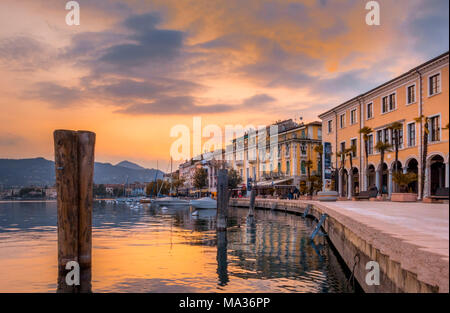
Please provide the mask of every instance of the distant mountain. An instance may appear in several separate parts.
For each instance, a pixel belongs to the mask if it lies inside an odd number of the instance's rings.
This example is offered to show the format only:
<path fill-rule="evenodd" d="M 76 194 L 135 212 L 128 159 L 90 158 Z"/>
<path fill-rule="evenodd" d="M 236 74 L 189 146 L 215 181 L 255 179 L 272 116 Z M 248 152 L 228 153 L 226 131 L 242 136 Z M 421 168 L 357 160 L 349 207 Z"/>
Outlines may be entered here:
<path fill-rule="evenodd" d="M 144 170 L 145 168 L 135 163 L 130 162 L 126 160 L 121 162 L 115 165 L 118 166 L 119 166 L 131 169 Z"/>
<path fill-rule="evenodd" d="M 0 184 L 6 187 L 15 186 L 28 186 L 33 185 L 38 186 L 53 185 L 55 181 L 55 175 L 54 162 L 41 158 L 34 158 L 32 159 L 0 159 Z M 154 180 L 155 178 L 162 178 L 164 173 L 161 171 L 153 169 L 146 169 L 136 164 L 127 161 L 123 161 L 116 165 L 108 163 L 102 163 L 96 162 L 94 165 L 94 183 L 99 184 L 119 184 L 124 183 L 128 180 L 129 183 L 138 182 L 146 182 Z"/>

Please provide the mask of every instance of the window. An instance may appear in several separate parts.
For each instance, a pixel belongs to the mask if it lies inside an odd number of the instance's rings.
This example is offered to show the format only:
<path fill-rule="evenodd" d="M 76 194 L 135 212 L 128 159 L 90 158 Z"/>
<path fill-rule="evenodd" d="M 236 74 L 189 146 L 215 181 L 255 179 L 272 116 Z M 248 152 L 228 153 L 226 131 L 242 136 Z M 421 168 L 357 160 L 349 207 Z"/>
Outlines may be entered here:
<path fill-rule="evenodd" d="M 387 128 L 383 130 L 384 141 L 385 143 L 389 143 L 390 136 L 389 135 L 389 129 Z"/>
<path fill-rule="evenodd" d="M 240 169 L 240 176 L 243 177 L 243 169 Z"/>
<path fill-rule="evenodd" d="M 415 102 L 415 85 L 410 85 L 412 86 L 407 87 L 407 104 L 411 104 Z"/>
<path fill-rule="evenodd" d="M 414 147 L 416 144 L 416 130 L 415 123 L 411 123 L 407 125 L 408 143 L 408 147 Z"/>
<path fill-rule="evenodd" d="M 346 147 L 345 149 L 346 143 L 345 142 L 341 142 L 341 152 L 345 152 L 345 151 Z"/>
<path fill-rule="evenodd" d="M 305 144 L 301 144 L 300 149 L 301 149 L 301 153 L 302 155 L 306 155 L 307 153 L 307 148 Z"/>
<path fill-rule="evenodd" d="M 377 142 L 376 140 L 377 144 L 379 142 L 385 141 L 383 139 L 383 132 L 382 130 L 378 130 L 377 133 Z"/>
<path fill-rule="evenodd" d="M 429 96 L 435 95 L 436 94 L 440 92 L 440 74 L 436 74 L 430 77 L 429 78 Z"/>
<path fill-rule="evenodd" d="M 389 94 L 389 109 L 390 111 L 395 110 L 396 106 L 396 103 L 395 94 L 391 94 L 390 96 Z"/>
<path fill-rule="evenodd" d="M 278 167 L 278 173 L 281 173 L 281 164 L 279 161 L 277 165 Z"/>
<path fill-rule="evenodd" d="M 332 120 L 329 120 L 328 123 L 328 133 L 331 133 L 333 131 L 332 128 Z"/>
<path fill-rule="evenodd" d="M 357 109 L 353 109 L 352 111 L 351 109 L 351 125 L 355 124 L 356 122 L 357 124 Z"/>
<path fill-rule="evenodd" d="M 373 103 L 369 103 L 368 105 L 367 103 L 367 119 L 369 119 L 373 118 Z"/>
<path fill-rule="evenodd" d="M 306 174 L 306 170 L 305 161 L 301 161 L 301 174 L 304 174 L 302 175 Z"/>
<path fill-rule="evenodd" d="M 398 144 L 400 148 L 403 147 L 403 129 L 399 129 L 401 130 L 397 130 L 399 136 L 398 143 Z M 395 131 L 391 131 L 391 141 L 392 145 L 395 145 L 395 139 L 396 133 Z"/>
<path fill-rule="evenodd" d="M 288 161 L 286 161 L 286 174 L 289 175 L 290 175 L 290 162 Z"/>
<path fill-rule="evenodd" d="M 351 139 L 351 147 L 355 147 L 355 149 L 352 153 L 352 157 L 356 157 L 357 155 L 357 139 Z"/>
<path fill-rule="evenodd" d="M 386 96 L 387 97 L 383 97 L 382 102 L 382 113 L 384 113 L 388 112 L 388 97 Z"/>
<path fill-rule="evenodd" d="M 289 157 L 290 155 L 290 145 L 288 144 L 286 144 L 286 149 L 285 150 L 286 154 L 285 152 L 286 157 Z"/>
<path fill-rule="evenodd" d="M 345 126 L 345 114 L 341 114 L 340 117 L 340 128 L 344 128 Z"/>
<path fill-rule="evenodd" d="M 371 134 L 369 135 L 368 136 L 368 154 L 371 155 L 373 154 L 373 135 Z"/>
<path fill-rule="evenodd" d="M 396 95 L 397 94 L 393 93 L 388 96 L 383 97 L 382 100 L 382 113 L 386 113 L 392 111 L 396 109 Z"/>
<path fill-rule="evenodd" d="M 435 116 L 430 118 L 430 124 L 429 128 L 430 134 L 430 141 L 433 142 L 440 141 L 440 116 Z"/>

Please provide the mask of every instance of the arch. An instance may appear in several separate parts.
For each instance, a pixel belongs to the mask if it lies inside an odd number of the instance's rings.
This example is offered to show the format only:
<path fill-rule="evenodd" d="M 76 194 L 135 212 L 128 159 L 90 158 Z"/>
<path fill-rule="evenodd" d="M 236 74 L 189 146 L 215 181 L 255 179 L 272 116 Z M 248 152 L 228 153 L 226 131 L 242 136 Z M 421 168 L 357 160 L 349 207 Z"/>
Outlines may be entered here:
<path fill-rule="evenodd" d="M 366 169 L 367 177 L 367 189 L 369 189 L 377 184 L 376 181 L 376 168 L 374 164 L 369 164 L 367 170 Z"/>
<path fill-rule="evenodd" d="M 440 156 L 444 161 L 446 158 L 444 154 L 438 151 L 432 151 L 434 152 L 429 152 L 428 156 L 427 157 L 427 163 L 433 158 L 436 156 Z"/>
<path fill-rule="evenodd" d="M 358 194 L 360 190 L 360 186 L 359 171 L 358 167 L 354 167 L 351 173 L 352 177 L 352 187 L 351 185 L 352 191 L 352 195 L 354 195 Z"/>
<path fill-rule="evenodd" d="M 412 161 L 414 161 L 418 163 L 418 159 L 419 159 L 418 157 L 414 155 L 412 155 L 408 156 L 408 157 L 404 163 L 404 167 L 407 168 L 409 167 L 409 163 Z"/>
<path fill-rule="evenodd" d="M 428 168 L 429 166 L 428 175 L 428 180 L 429 184 L 428 189 L 430 195 L 436 194 L 437 190 L 441 188 L 445 187 L 446 175 L 447 175 L 446 171 L 445 164 L 444 165 L 445 160 L 444 156 L 440 153 L 436 153 L 432 155 L 427 163 Z"/>
<path fill-rule="evenodd" d="M 406 172 L 411 173 L 411 172 L 416 174 L 417 175 L 418 175 L 419 169 L 419 163 L 416 158 L 410 158 L 409 160 L 408 158 L 408 163 L 405 163 L 405 166 Z M 418 193 L 418 181 L 416 181 L 409 184 L 408 187 L 409 190 L 414 193 Z"/>
<path fill-rule="evenodd" d="M 393 171 L 395 166 L 395 160 L 393 160 L 389 165 L 389 169 Z M 396 161 L 398 162 L 397 165 L 398 163 L 398 168 L 400 171 L 403 167 L 403 165 L 401 161 L 401 160 Z"/>

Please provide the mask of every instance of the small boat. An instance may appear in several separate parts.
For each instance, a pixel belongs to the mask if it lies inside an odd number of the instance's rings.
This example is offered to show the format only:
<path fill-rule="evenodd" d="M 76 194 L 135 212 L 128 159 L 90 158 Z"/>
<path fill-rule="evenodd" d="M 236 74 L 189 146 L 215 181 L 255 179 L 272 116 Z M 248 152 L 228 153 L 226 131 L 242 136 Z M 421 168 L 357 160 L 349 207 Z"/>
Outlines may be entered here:
<path fill-rule="evenodd" d="M 190 203 L 186 200 L 184 200 L 174 197 L 161 197 L 163 198 L 158 198 L 152 201 L 152 204 L 156 204 L 160 206 L 168 206 L 166 207 L 173 206 L 188 206 L 189 204 Z"/>
<path fill-rule="evenodd" d="M 202 209 L 216 209 L 217 207 L 217 201 L 213 199 L 208 197 L 200 198 L 201 199 L 191 200 L 188 204 L 195 208 Z"/>
<path fill-rule="evenodd" d="M 152 201 L 152 199 L 148 198 L 143 198 L 138 202 L 143 203 L 151 203 Z"/>

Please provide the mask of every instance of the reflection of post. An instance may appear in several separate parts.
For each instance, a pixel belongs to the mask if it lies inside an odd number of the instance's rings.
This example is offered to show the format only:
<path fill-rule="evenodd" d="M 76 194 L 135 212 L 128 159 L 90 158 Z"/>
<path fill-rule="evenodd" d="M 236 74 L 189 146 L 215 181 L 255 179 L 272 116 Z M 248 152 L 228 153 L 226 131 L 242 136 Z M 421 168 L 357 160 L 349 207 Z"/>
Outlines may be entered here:
<path fill-rule="evenodd" d="M 256 194 L 255 186 L 253 186 L 251 191 L 250 200 L 249 208 L 248 217 L 253 217 L 254 215 L 255 202 Z"/>
<path fill-rule="evenodd" d="M 91 288 L 91 250 L 93 186 L 93 178 L 95 133 L 82 131 L 56 130 L 54 134 L 55 162 L 58 217 L 58 292 L 89 292 Z M 80 286 L 66 284 L 65 276 L 70 270 L 66 269 L 66 264 L 71 261 L 76 261 L 80 267 Z"/>
<path fill-rule="evenodd" d="M 216 229 L 219 231 L 226 230 L 227 224 L 227 219 L 228 197 L 228 184 L 227 169 L 220 169 L 218 172 L 218 177 L 217 188 L 218 192 L 217 199 L 217 218 Z"/>
<path fill-rule="evenodd" d="M 228 281 L 229 281 L 227 267 L 227 232 L 225 231 L 217 231 L 217 263 L 218 265 L 217 272 L 220 286 L 224 286 L 227 285 Z"/>

